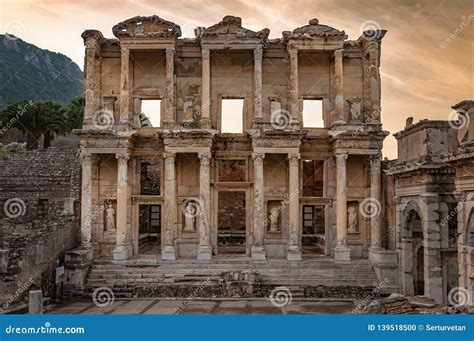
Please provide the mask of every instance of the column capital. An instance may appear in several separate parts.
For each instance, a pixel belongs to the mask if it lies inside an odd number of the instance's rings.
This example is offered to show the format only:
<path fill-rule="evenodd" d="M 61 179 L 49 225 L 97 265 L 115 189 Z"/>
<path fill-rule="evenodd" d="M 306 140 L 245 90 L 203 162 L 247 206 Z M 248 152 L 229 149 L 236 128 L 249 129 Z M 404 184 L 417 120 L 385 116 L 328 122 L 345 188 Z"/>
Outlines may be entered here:
<path fill-rule="evenodd" d="M 292 153 L 288 153 L 288 159 L 290 163 L 290 165 L 297 165 L 299 164 L 299 160 L 301 156 L 301 154 L 300 153 L 290 152 Z"/>
<path fill-rule="evenodd" d="M 375 154 L 377 155 L 370 155 L 370 163 L 371 167 L 380 167 L 381 165 L 381 159 L 380 154 Z"/>
<path fill-rule="evenodd" d="M 334 51 L 334 54 L 335 58 L 340 58 L 342 59 L 344 51 L 343 49 L 338 49 Z"/>
<path fill-rule="evenodd" d="M 296 47 L 292 46 L 291 45 L 288 49 L 288 51 L 289 55 L 294 57 L 296 56 L 297 58 L 298 53 L 298 49 Z"/>
<path fill-rule="evenodd" d="M 198 158 L 201 160 L 201 164 L 203 162 L 205 162 L 209 163 L 212 157 L 212 154 L 209 152 L 199 152 L 198 154 Z"/>
<path fill-rule="evenodd" d="M 346 165 L 346 161 L 348 157 L 348 153 L 337 153 L 335 154 L 336 162 L 338 167 L 345 167 Z"/>
<path fill-rule="evenodd" d="M 126 47 L 121 47 L 120 49 L 121 55 L 122 57 L 126 57 L 128 58 L 130 53 L 130 49 Z"/>
<path fill-rule="evenodd" d="M 258 152 L 254 152 L 253 154 L 252 152 L 252 157 L 254 161 L 254 162 L 259 163 L 263 162 L 263 160 L 265 157 L 265 153 Z"/>
<path fill-rule="evenodd" d="M 170 47 L 166 48 L 166 56 L 170 56 L 173 57 L 175 53 L 175 48 L 173 47 Z"/>
<path fill-rule="evenodd" d="M 98 157 L 97 155 L 92 153 L 86 152 L 81 152 L 80 155 L 80 160 L 81 164 L 88 163 L 92 164 L 93 163 L 96 161 L 97 161 Z"/>
<path fill-rule="evenodd" d="M 168 159 L 173 159 L 173 161 L 176 157 L 176 152 L 169 151 L 165 151 L 164 153 L 163 151 L 163 158 Z"/>
<path fill-rule="evenodd" d="M 202 48 L 202 58 L 208 59 L 209 57 L 210 59 L 210 49 L 206 48 Z"/>
<path fill-rule="evenodd" d="M 128 161 L 130 158 L 130 154 L 126 152 L 119 152 L 121 153 L 116 153 L 115 156 L 118 161 Z"/>

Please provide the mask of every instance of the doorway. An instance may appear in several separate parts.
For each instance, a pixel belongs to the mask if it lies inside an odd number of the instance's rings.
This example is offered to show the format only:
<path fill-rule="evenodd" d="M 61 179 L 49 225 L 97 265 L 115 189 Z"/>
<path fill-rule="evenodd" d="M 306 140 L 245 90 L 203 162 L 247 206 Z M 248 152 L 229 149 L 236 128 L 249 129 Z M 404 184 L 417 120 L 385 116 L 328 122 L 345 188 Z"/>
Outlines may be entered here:
<path fill-rule="evenodd" d="M 243 191 L 219 191 L 218 195 L 217 228 L 217 250 L 218 254 L 246 254 L 246 193 Z"/>
<path fill-rule="evenodd" d="M 312 254 L 321 255 L 325 254 L 325 210 L 324 206 L 312 205 L 302 205 L 302 250 L 304 254 Z"/>
<path fill-rule="evenodd" d="M 154 205 L 139 205 L 139 226 L 138 245 L 140 254 L 159 254 L 161 251 L 161 218 L 162 214 L 161 205 L 152 204 Z"/>

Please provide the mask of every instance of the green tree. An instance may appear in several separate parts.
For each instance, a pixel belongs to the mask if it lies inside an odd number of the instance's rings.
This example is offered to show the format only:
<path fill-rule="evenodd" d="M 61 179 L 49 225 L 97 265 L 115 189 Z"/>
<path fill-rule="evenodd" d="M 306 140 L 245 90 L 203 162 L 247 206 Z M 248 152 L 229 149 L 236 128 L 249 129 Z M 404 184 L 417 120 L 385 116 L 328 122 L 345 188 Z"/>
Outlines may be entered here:
<path fill-rule="evenodd" d="M 79 129 L 82 127 L 84 111 L 85 101 L 83 97 L 75 97 L 70 103 L 67 109 L 67 120 L 71 130 L 75 129 Z"/>
<path fill-rule="evenodd" d="M 13 127 L 17 128 L 25 134 L 27 142 L 27 149 L 30 150 L 38 148 L 39 139 L 43 136 L 43 148 L 49 148 L 55 136 L 59 135 L 63 135 L 71 130 L 67 119 L 66 110 L 59 104 L 50 101 L 38 102 L 34 103 L 25 101 L 21 101 L 10 105 L 0 113 L 0 125 L 3 130 Z"/>

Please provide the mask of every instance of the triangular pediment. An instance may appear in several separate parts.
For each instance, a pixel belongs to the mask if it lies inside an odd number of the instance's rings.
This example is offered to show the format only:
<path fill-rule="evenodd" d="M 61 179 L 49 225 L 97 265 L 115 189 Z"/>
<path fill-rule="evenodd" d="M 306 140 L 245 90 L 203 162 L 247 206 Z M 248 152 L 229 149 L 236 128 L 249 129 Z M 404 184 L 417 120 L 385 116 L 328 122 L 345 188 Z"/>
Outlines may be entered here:
<path fill-rule="evenodd" d="M 303 26 L 297 28 L 292 31 L 287 31 L 283 32 L 283 36 L 285 40 L 294 39 L 307 39 L 325 37 L 333 37 L 345 39 L 347 38 L 345 32 L 326 25 L 319 24 L 319 20 L 315 18 L 310 20 L 308 25 Z"/>
<path fill-rule="evenodd" d="M 225 16 L 223 20 L 216 24 L 207 28 L 202 27 L 196 28 L 196 35 L 203 40 L 224 40 L 229 42 L 246 41 L 244 42 L 254 41 L 260 43 L 267 40 L 270 31 L 266 28 L 257 32 L 242 27 L 242 22 L 240 17 L 232 16 Z"/>
<path fill-rule="evenodd" d="M 126 37 L 135 38 L 176 38 L 181 36 L 181 30 L 180 26 L 172 22 L 163 19 L 155 15 L 146 17 L 144 16 L 137 16 L 119 23 L 113 27 L 113 34 L 118 38 Z"/>

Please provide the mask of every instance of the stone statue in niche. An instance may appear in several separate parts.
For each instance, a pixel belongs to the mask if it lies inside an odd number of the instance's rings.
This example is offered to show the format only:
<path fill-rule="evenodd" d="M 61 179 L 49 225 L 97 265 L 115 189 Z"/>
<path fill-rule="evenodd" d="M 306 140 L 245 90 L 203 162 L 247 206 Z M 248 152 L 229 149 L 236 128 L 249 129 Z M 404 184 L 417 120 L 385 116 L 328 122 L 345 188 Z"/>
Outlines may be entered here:
<path fill-rule="evenodd" d="M 197 212 L 196 213 L 197 208 L 196 207 L 192 202 L 188 202 L 186 206 L 185 205 L 184 220 L 184 227 L 183 231 L 186 232 L 194 232 L 196 231 L 195 222 L 196 224 L 196 219 L 195 219 Z"/>
<path fill-rule="evenodd" d="M 355 205 L 352 205 L 348 207 L 347 217 L 348 221 L 347 224 L 348 232 L 353 233 L 358 233 L 359 231 L 358 220 L 358 216 L 357 209 Z"/>
<path fill-rule="evenodd" d="M 106 231 L 111 231 L 116 229 L 115 220 L 115 211 L 111 203 L 106 203 L 108 202 L 105 203 L 106 207 Z"/>
<path fill-rule="evenodd" d="M 279 232 L 280 230 L 279 221 L 280 216 L 280 212 L 278 208 L 277 207 L 273 207 L 270 211 L 270 214 L 269 219 L 270 225 L 269 232 Z"/>
<path fill-rule="evenodd" d="M 194 121 L 193 112 L 193 107 L 194 97 L 190 96 L 186 96 L 184 99 L 183 106 L 183 117 L 185 121 Z"/>

